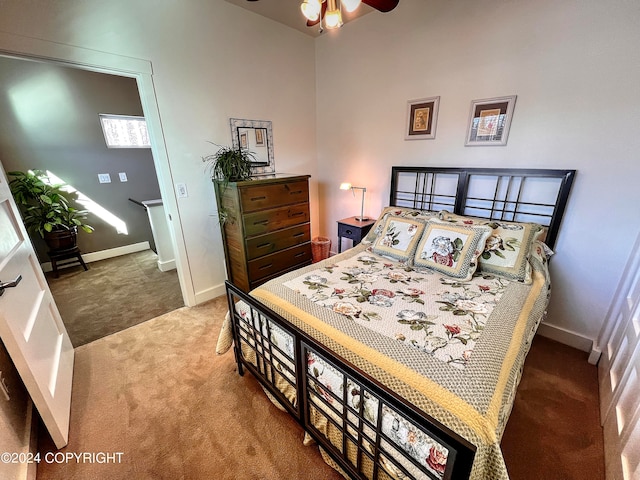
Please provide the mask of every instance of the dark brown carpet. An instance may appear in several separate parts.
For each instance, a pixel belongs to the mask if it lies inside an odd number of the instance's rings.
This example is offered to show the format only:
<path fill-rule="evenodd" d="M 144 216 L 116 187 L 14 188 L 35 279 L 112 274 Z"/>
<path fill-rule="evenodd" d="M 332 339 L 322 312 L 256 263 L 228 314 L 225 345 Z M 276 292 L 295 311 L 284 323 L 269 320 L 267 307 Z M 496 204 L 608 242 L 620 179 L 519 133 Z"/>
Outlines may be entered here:
<path fill-rule="evenodd" d="M 514 407 L 501 443 L 503 452 L 512 480 L 525 479 L 563 480 L 570 479 L 583 479 L 596 480 L 605 478 L 603 432 L 600 426 L 597 368 L 587 362 L 588 354 L 537 335 L 527 358 L 524 373 L 518 390 Z"/>
<path fill-rule="evenodd" d="M 60 276 L 56 279 L 51 271 L 46 274 L 47 280 L 73 345 L 77 347 L 143 322 L 184 306 L 176 270 L 162 272 L 157 267 L 157 256 L 151 249 L 90 263 L 88 272 L 80 266 L 71 266 L 59 270 Z"/>
<path fill-rule="evenodd" d="M 294 420 L 271 404 L 250 373 L 241 378 L 237 373 L 232 353 L 215 356 L 215 345 L 226 308 L 226 300 L 222 297 L 193 308 L 185 307 L 76 349 L 76 360 L 69 446 L 63 452 L 122 452 L 122 463 L 110 464 L 66 462 L 62 463 L 41 463 L 38 467 L 38 480 L 137 479 L 195 479 L 332 480 L 342 478 L 323 462 L 316 447 L 302 446 L 303 432 Z M 602 438 L 598 420 L 596 368 L 587 364 L 585 354 L 543 338 L 537 338 L 533 343 L 513 412 L 502 443 L 512 480 L 569 479 L 603 479 Z M 42 454 L 53 449 L 47 434 L 42 432 L 40 445 Z"/>

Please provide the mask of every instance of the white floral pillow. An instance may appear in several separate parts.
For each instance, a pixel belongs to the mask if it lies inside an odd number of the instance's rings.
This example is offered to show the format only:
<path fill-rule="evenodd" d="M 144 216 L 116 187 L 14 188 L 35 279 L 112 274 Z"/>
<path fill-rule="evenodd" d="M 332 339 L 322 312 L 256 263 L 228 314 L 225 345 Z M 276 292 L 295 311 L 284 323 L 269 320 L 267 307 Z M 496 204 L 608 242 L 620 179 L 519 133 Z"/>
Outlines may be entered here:
<path fill-rule="evenodd" d="M 428 221 L 414 256 L 414 266 L 426 267 L 462 281 L 470 280 L 477 268 L 478 258 L 484 250 L 485 242 L 492 232 L 491 228 L 487 226 L 476 225 L 454 224 L 433 219 Z"/>
<path fill-rule="evenodd" d="M 528 260 L 534 242 L 540 239 L 544 232 L 544 228 L 537 223 L 521 222 L 512 222 L 461 216 L 444 211 L 440 213 L 442 219 L 453 224 L 476 225 L 485 225 L 492 228 L 492 234 L 487 240 L 484 250 L 479 259 L 479 270 L 485 273 L 492 274 L 527 284 L 532 283 L 531 272 L 531 266 Z"/>
<path fill-rule="evenodd" d="M 373 244 L 382 232 L 388 217 L 393 216 L 405 218 L 411 218 L 417 220 L 421 220 L 425 222 L 431 218 L 437 218 L 440 212 L 423 210 L 418 210 L 414 208 L 404 207 L 389 206 L 382 211 L 378 219 L 361 243 L 366 244 Z"/>
<path fill-rule="evenodd" d="M 386 257 L 401 261 L 407 261 L 411 259 L 415 250 L 418 241 L 426 225 L 423 221 L 393 216 L 389 216 L 386 221 L 380 234 L 376 239 L 372 247 L 373 252 Z"/>

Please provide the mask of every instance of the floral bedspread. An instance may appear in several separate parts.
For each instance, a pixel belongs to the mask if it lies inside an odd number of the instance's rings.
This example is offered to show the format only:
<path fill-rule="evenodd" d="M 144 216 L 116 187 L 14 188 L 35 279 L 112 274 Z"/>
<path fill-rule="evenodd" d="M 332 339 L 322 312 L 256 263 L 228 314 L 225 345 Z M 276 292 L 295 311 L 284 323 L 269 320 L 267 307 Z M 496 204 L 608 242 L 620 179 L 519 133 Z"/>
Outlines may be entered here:
<path fill-rule="evenodd" d="M 509 478 L 500 448 L 500 440 L 512 407 L 527 351 L 548 304 L 550 282 L 542 244 L 537 243 L 530 257 L 533 281 L 531 285 L 487 275 L 479 275 L 464 283 L 430 270 L 410 267 L 371 253 L 364 243 L 340 255 L 286 274 L 253 290 L 250 295 L 322 345 L 413 405 L 475 446 L 476 450 L 470 478 L 474 480 L 494 479 L 505 480 Z M 438 478 L 446 453 L 430 441 L 421 442 L 421 448 L 414 446 L 412 430 L 392 421 L 387 434 L 396 446 L 428 463 L 426 468 Z M 334 385 L 325 370 L 317 368 L 318 391 L 338 391 L 349 383 L 341 380 Z"/>
<path fill-rule="evenodd" d="M 435 357 L 457 368 L 463 369 L 471 359 L 476 342 L 482 334 L 487 320 L 510 281 L 491 276 L 477 276 L 468 282 L 460 282 L 423 268 L 413 268 L 366 251 L 336 263 L 328 263 L 317 269 L 286 282 L 285 286 L 299 293 L 318 305 L 332 310 L 359 324 Z"/>

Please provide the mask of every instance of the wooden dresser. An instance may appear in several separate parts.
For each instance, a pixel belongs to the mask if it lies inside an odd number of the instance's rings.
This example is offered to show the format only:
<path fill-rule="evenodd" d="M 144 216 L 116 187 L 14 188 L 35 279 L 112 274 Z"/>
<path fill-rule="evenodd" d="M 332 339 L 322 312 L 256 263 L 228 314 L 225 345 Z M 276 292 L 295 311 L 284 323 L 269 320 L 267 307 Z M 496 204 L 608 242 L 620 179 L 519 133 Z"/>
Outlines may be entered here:
<path fill-rule="evenodd" d="M 228 279 L 235 285 L 247 292 L 259 285 L 283 273 L 311 263 L 312 259 L 310 229 L 309 196 L 308 175 L 291 175 L 277 174 L 239 182 L 229 182 L 226 186 L 220 181 L 214 182 L 219 211 L 225 213 L 227 217 L 222 229 Z"/>

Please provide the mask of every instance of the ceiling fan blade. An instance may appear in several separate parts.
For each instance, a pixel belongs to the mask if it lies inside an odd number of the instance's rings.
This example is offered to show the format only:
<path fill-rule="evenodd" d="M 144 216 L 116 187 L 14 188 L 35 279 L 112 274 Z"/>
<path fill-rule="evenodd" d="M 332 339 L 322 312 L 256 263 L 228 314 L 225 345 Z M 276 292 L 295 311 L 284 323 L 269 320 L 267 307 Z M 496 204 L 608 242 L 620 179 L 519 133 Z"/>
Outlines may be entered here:
<path fill-rule="evenodd" d="M 362 0 L 362 4 L 363 3 L 372 7 L 373 8 L 382 12 L 388 12 L 394 9 L 398 4 L 400 0 Z"/>
<path fill-rule="evenodd" d="M 316 25 L 320 22 L 320 19 L 324 18 L 325 13 L 327 8 L 327 2 L 323 1 L 321 5 L 321 12 L 320 17 L 316 20 L 315 21 L 307 20 L 306 25 L 308 27 L 310 27 Z"/>

